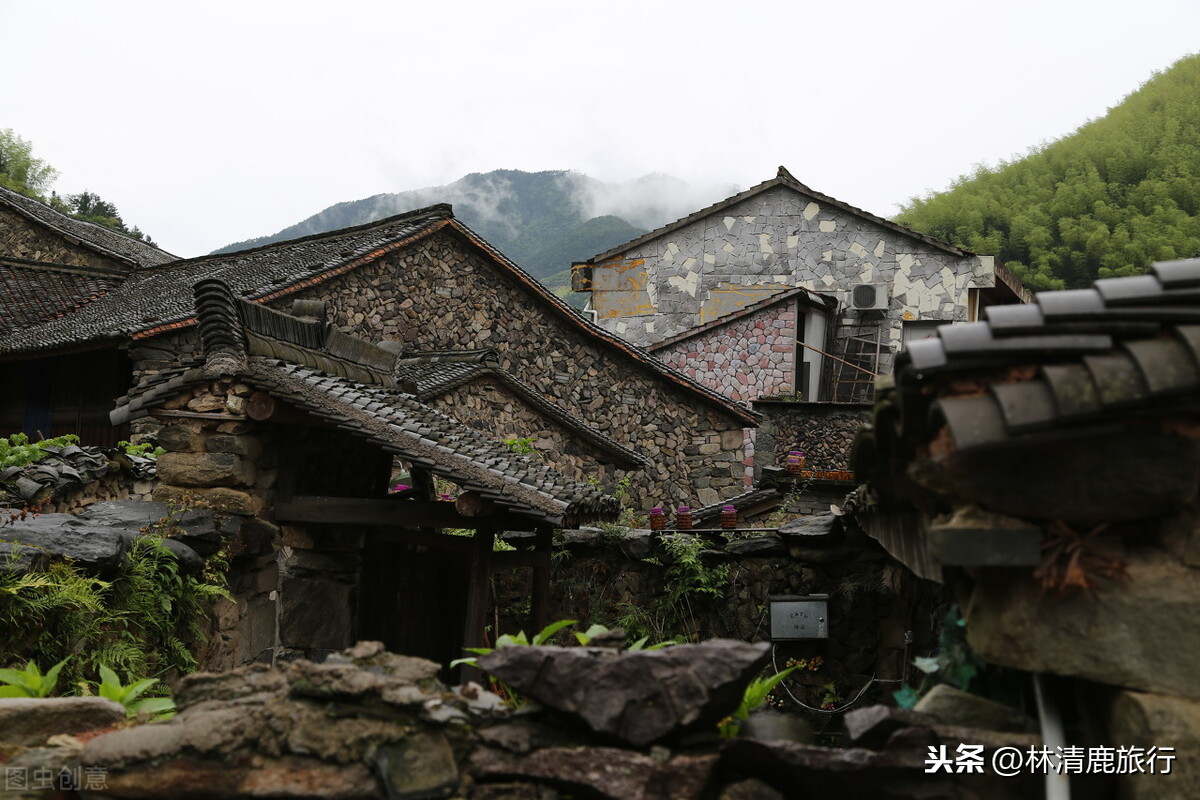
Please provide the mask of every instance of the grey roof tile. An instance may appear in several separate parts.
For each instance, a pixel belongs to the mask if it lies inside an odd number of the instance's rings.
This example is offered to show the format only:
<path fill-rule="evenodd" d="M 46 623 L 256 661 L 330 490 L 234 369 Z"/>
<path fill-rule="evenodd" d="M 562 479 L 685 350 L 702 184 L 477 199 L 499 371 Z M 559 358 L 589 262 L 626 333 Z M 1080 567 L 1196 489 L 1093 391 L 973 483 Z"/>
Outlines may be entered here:
<path fill-rule="evenodd" d="M 1143 380 L 1149 391 L 1154 395 L 1175 394 L 1191 391 L 1200 391 L 1200 374 L 1189 350 L 1182 342 L 1176 339 L 1154 339 L 1126 342 L 1121 346 L 1131 356 L 1141 372 Z"/>
<path fill-rule="evenodd" d="M 1054 397 L 1049 387 L 1041 381 L 1028 381 L 993 384 L 990 390 L 1003 416 L 1006 427 L 1011 433 L 1019 433 L 1030 430 L 1052 426 L 1058 416 L 1058 412 Z"/>
<path fill-rule="evenodd" d="M 1170 410 L 1200 408 L 1200 258 L 1155 265 L 1147 275 L 1097 281 L 1094 288 L 1040 293 L 1030 307 L 993 307 L 986 310 L 986 322 L 938 327 L 937 336 L 911 344 L 897 359 L 896 375 L 883 389 L 879 402 L 889 404 L 890 412 L 876 415 L 878 422 L 902 426 L 889 435 L 876 433 L 873 442 L 911 446 L 934 437 L 943 420 L 960 449 L 1073 429 L 1090 430 L 1133 415 L 1152 416 Z"/>
<path fill-rule="evenodd" d="M 1152 265 L 1149 270 L 1167 290 L 1200 287 L 1200 259 L 1192 259 L 1158 262 Z"/>
<path fill-rule="evenodd" d="M 1120 352 L 1086 357 L 1082 360 L 1090 373 L 1102 406 L 1126 406 L 1138 403 L 1146 399 L 1150 395 L 1135 361 L 1126 354 Z"/>
<path fill-rule="evenodd" d="M 1080 289 L 1049 292 L 1039 292 L 1035 298 L 1045 319 L 1049 321 L 1064 317 L 1080 318 L 1090 315 L 1104 315 L 1106 309 L 1102 295 L 1096 289 Z"/>
<path fill-rule="evenodd" d="M 1059 365 L 1046 365 L 1041 368 L 1040 374 L 1054 397 L 1055 404 L 1060 416 L 1065 418 L 1086 416 L 1098 413 L 1101 409 L 1101 402 L 1095 385 L 1087 368 L 1080 364 L 1061 364 Z"/>
<path fill-rule="evenodd" d="M 127 264 L 135 268 L 151 267 L 178 260 L 179 258 L 159 248 L 105 227 L 64 215 L 45 204 L 0 186 L 0 204 L 31 220 L 60 234 L 78 240 L 80 245 L 97 253 Z"/>
<path fill-rule="evenodd" d="M 940 413 L 951 433 L 958 448 L 962 450 L 985 444 L 991 444 L 1005 440 L 1009 436 L 999 407 L 992 396 L 979 396 L 942 398 L 934 403 L 935 410 Z"/>

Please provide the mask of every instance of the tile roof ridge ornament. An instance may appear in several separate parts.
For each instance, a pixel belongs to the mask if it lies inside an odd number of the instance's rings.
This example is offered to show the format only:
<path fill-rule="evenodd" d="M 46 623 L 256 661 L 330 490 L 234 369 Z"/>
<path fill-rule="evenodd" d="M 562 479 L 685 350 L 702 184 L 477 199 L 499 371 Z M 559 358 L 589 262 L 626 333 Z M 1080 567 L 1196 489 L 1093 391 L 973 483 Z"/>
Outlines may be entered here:
<path fill-rule="evenodd" d="M 193 288 L 199 332 L 205 359 L 205 370 L 215 374 L 236 374 L 246 369 L 247 361 L 247 343 L 241 321 L 238 314 L 238 301 L 227 284 L 219 279 L 205 279 L 194 284 Z"/>
<path fill-rule="evenodd" d="M 324 300 L 302 299 L 294 299 L 292 305 L 291 315 L 300 319 L 311 320 L 324 324 L 327 322 L 327 307 Z"/>

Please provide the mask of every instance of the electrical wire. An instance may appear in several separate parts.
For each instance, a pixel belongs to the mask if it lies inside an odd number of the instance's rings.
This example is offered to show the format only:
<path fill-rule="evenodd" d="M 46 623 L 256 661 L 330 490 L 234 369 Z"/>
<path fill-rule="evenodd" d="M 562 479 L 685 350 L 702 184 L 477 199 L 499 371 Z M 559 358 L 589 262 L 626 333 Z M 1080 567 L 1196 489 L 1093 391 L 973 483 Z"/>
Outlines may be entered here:
<path fill-rule="evenodd" d="M 829 714 L 839 713 L 855 704 L 873 683 L 903 683 L 901 679 L 877 679 L 874 672 L 871 678 L 849 702 L 836 709 L 827 709 L 812 707 L 801 701 L 792 693 L 785 680 L 780 683 L 784 690 L 794 703 L 806 709 L 815 712 Z M 780 672 L 776 660 L 776 647 L 772 643 L 771 657 L 772 665 L 776 673 Z"/>

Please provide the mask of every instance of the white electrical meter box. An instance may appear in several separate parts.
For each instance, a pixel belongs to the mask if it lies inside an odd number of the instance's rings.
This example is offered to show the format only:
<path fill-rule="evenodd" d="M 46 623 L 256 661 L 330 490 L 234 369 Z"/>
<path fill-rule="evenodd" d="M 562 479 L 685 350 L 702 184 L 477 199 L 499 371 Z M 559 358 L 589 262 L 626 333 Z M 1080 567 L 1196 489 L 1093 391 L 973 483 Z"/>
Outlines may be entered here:
<path fill-rule="evenodd" d="M 823 639 L 828 639 L 828 594 L 814 594 L 812 595 L 778 595 L 769 597 L 770 613 L 770 629 L 772 641 L 785 641 Z"/>

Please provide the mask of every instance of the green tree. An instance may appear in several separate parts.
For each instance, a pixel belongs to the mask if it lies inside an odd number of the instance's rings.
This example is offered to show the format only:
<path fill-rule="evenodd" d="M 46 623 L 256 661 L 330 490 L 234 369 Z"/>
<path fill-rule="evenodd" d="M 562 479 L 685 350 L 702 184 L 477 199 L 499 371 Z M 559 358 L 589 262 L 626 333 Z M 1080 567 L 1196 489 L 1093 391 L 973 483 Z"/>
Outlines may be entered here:
<path fill-rule="evenodd" d="M 1200 56 L 1191 56 L 1153 78 L 1102 117 L 1062 139 L 1030 152 L 1026 157 L 960 178 L 949 190 L 910 202 L 896 219 L 903 224 L 979 252 L 998 256 L 1030 289 L 1082 287 L 1099 278 L 1139 274 L 1153 261 L 1200 256 Z"/>
<path fill-rule="evenodd" d="M 41 200 L 45 191 L 52 185 L 58 174 L 56 170 L 40 159 L 33 156 L 31 143 L 15 134 L 12 129 L 0 129 L 0 185 L 13 191 Z"/>

